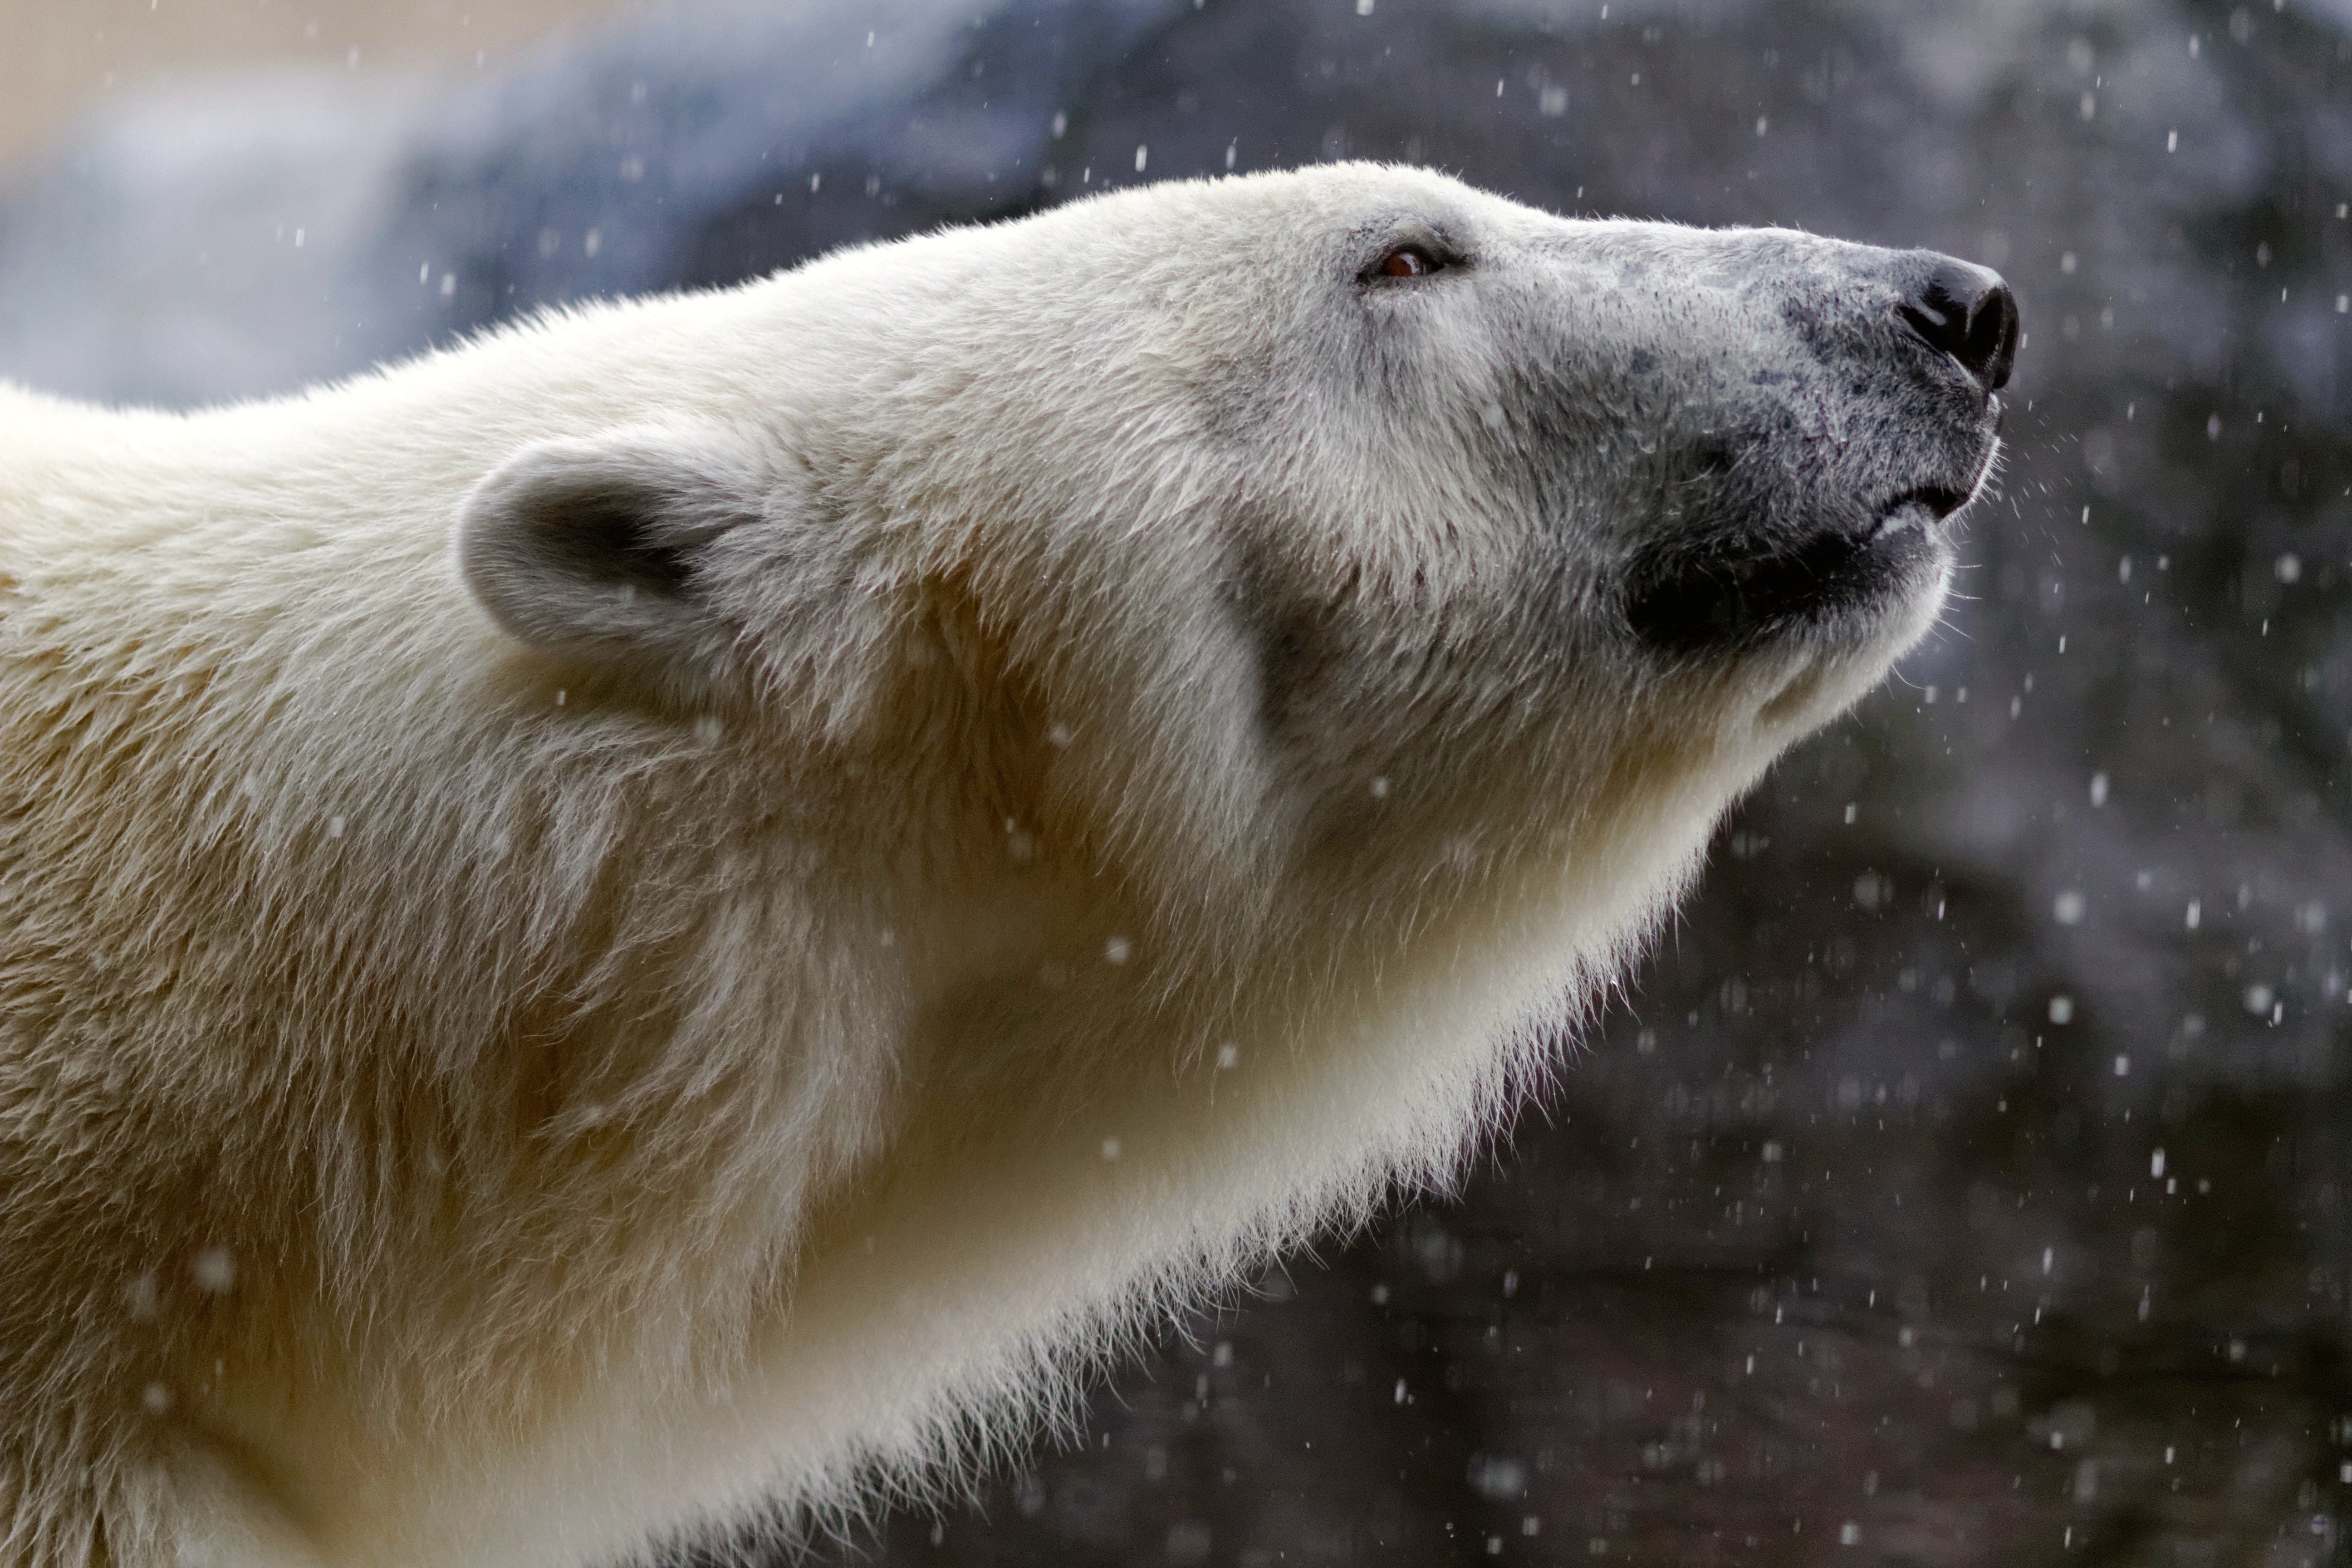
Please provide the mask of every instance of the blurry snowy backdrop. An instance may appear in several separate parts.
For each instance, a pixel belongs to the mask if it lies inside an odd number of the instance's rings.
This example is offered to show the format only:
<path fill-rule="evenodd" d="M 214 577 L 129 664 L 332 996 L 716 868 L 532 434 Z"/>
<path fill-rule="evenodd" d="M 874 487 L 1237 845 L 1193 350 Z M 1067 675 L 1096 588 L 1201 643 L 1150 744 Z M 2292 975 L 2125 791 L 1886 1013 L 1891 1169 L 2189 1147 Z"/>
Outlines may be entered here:
<path fill-rule="evenodd" d="M 1727 826 L 1699 900 L 1564 1082 L 1456 1200 L 1413 1203 L 1368 1237 L 1294 1266 L 1105 1390 L 1077 1446 L 1015 1457 L 977 1506 L 889 1515 L 830 1556 L 889 1564 L 2098 1563 L 2282 1568 L 2347 1561 L 2352 1470 L 2352 0 L 820 0 L 753 8 L 357 0 L 0 4 L 0 374 L 65 393 L 176 405 L 281 390 L 411 352 L 550 301 L 742 279 L 847 241 L 1030 211 L 1116 184 L 1357 156 L 1423 162 L 1560 212 L 1766 224 L 1952 251 L 2003 268 L 2025 308 L 2003 495 L 1969 525 L 1962 602 L 1885 692 L 1785 763 Z"/>

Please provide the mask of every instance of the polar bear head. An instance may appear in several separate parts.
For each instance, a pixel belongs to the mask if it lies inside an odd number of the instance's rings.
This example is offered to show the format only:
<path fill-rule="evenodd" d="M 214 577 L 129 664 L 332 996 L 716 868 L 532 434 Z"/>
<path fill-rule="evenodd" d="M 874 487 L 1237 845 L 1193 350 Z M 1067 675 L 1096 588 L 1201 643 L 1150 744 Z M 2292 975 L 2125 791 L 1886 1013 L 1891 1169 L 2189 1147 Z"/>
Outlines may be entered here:
<path fill-rule="evenodd" d="M 1469 877 L 1517 877 L 1633 831 L 1618 806 L 1671 799 L 1701 824 L 1776 752 L 1864 691 L 1934 616 L 1952 559 L 1945 524 L 1990 472 L 2017 313 L 1999 279 L 1957 261 L 1791 234 L 1559 219 L 1417 170 L 1348 165 L 1122 192 L 992 229 L 958 231 L 835 258 L 773 285 L 779 309 L 742 331 L 754 367 L 695 399 L 668 395 L 656 421 L 550 442 L 518 456 L 473 496 L 459 545 L 465 580 L 501 625 L 543 654 L 634 680 L 675 708 L 740 710 L 798 745 L 819 733 L 926 787 L 925 821 L 962 814 L 975 875 L 1066 862 L 1169 911 L 1188 946 L 1324 921 L 1330 900 L 1425 910 Z"/>

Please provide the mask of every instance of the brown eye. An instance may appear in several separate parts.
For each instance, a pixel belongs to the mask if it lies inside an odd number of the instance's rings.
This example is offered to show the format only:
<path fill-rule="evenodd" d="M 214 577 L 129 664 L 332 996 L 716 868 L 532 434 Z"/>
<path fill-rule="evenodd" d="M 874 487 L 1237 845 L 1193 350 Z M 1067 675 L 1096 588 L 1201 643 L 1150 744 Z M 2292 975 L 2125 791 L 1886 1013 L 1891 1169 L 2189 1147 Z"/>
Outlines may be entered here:
<path fill-rule="evenodd" d="M 1404 246 L 1392 250 L 1382 258 L 1378 269 L 1381 275 L 1392 278 L 1414 278 L 1425 276 L 1438 269 L 1439 264 L 1427 251 L 1416 246 Z"/>

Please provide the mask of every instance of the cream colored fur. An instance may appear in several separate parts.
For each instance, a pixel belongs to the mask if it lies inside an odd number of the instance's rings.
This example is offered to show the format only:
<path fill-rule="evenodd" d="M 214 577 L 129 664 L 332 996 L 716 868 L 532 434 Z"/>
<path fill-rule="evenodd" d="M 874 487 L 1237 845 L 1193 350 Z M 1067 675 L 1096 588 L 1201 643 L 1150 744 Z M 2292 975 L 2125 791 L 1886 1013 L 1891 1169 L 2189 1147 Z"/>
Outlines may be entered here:
<path fill-rule="evenodd" d="M 1704 379 L 1787 351 L 1754 272 L 1876 255 L 1806 239 L 1560 222 L 1418 172 L 1345 167 L 1119 194 L 1016 224 L 847 253 L 740 289 L 578 309 L 326 391 L 185 416 L 97 410 L 0 388 L 0 1552 L 7 1564 L 504 1565 L 608 1563 L 713 1523 L 800 1516 L 959 1472 L 1066 1404 L 1090 1357 L 1317 1227 L 1357 1220 L 1398 1183 L 1444 1183 L 1688 882 L 1713 821 L 1774 754 L 1864 691 L 1933 614 L 1942 570 L 1878 619 L 1717 658 L 1648 658 L 1602 626 L 1611 563 L 1669 516 L 1609 489 Z M 1475 250 L 1479 275 L 1418 295 L 1359 279 L 1380 244 L 1432 232 Z M 564 553 L 569 517 L 617 507 L 627 559 Z M 1644 382 L 1633 344 L 1683 353 Z M 1808 428 L 1867 423 L 1824 403 Z"/>

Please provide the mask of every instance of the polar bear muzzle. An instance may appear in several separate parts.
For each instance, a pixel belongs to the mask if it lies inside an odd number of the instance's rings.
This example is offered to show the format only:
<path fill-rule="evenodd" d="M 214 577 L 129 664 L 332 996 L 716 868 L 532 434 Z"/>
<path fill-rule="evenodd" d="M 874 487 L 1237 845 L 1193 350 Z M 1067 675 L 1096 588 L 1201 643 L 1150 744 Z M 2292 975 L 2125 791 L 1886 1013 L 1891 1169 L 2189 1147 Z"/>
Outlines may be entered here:
<path fill-rule="evenodd" d="M 1802 634 L 1839 640 L 1870 629 L 1916 599 L 1949 560 L 1943 524 L 1978 494 L 1992 470 L 2000 409 L 1996 394 L 2007 382 L 2018 342 L 2020 316 L 2011 292 L 1996 273 L 1948 258 L 1913 253 L 1894 258 L 1903 286 L 1890 321 L 1882 308 L 1843 321 L 1822 309 L 1791 309 L 1816 364 L 1773 380 L 1837 379 L 1863 410 L 1845 428 L 1805 429 L 1785 416 L 1786 401 L 1743 436 L 1707 435 L 1668 458 L 1660 482 L 1674 500 L 1664 525 L 1637 545 L 1623 576 L 1624 617 L 1643 643 L 1676 656 L 1745 650 Z"/>

